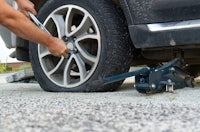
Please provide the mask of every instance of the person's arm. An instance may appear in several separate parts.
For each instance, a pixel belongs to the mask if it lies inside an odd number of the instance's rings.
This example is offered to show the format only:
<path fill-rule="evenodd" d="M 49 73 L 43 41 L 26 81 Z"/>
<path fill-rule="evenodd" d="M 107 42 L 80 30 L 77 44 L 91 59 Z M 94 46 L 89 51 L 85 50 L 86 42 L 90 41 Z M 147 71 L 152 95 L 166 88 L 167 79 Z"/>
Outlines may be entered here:
<path fill-rule="evenodd" d="M 17 35 L 25 39 L 41 44 L 45 45 L 53 55 L 58 56 L 67 56 L 68 49 L 67 48 L 65 43 L 60 39 L 58 39 L 46 33 L 40 29 L 34 24 L 24 15 L 21 12 L 17 11 L 5 2 L 5 0 L 0 0 L 0 24 L 1 24 L 6 27 Z"/>

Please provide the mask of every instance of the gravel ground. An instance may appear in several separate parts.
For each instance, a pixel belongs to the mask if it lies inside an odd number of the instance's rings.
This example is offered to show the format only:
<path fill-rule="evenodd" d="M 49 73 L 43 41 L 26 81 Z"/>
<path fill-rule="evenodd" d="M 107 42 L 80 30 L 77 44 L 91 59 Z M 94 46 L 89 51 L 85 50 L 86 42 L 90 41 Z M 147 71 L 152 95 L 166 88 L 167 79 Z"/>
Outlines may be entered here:
<path fill-rule="evenodd" d="M 54 132 L 69 132 L 73 131 L 90 132 L 135 132 L 139 131 L 144 132 L 194 132 L 200 132 L 200 87 L 177 90 L 173 93 L 163 93 L 152 95 L 144 95 L 137 92 L 136 90 L 132 88 L 133 83 L 126 82 L 119 91 L 102 93 L 53 93 L 45 92 L 40 88 L 38 84 L 22 84 L 24 83 L 8 84 L 4 83 L 0 84 L 0 132 L 25 132 L 23 131 L 32 132 L 40 131 L 44 132 L 49 131 Z"/>

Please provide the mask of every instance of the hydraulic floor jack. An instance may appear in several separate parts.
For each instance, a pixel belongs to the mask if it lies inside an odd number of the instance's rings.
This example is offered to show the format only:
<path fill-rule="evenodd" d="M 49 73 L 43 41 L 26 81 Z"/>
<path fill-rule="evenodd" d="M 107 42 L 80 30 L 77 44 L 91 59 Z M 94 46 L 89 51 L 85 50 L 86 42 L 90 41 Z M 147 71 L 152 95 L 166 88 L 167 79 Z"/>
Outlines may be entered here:
<path fill-rule="evenodd" d="M 180 89 L 186 87 L 191 87 L 195 86 L 193 84 L 194 80 L 187 72 L 182 69 L 182 65 L 181 61 L 182 60 L 177 58 L 161 66 L 155 67 L 148 67 L 138 70 L 118 75 L 105 78 L 100 78 L 88 86 L 96 87 L 94 86 L 100 86 L 98 87 L 105 85 L 119 81 L 123 80 L 126 78 L 130 77 L 135 76 L 135 84 L 134 86 L 138 92 L 143 93 L 157 93 L 165 91 L 169 92 L 173 92 L 176 89 Z"/>
<path fill-rule="evenodd" d="M 176 89 L 180 89 L 186 87 L 193 87 L 193 80 L 194 80 L 187 72 L 182 69 L 182 59 L 177 58 L 161 66 L 155 67 L 148 67 L 138 70 L 109 77 L 104 78 L 100 77 L 98 80 L 94 81 L 90 84 L 88 84 L 88 87 L 101 87 L 108 84 L 123 80 L 126 78 L 130 77 L 135 76 L 135 87 L 138 92 L 143 93 L 158 93 L 164 91 L 172 92 Z M 33 14 L 29 12 L 29 14 L 31 18 L 37 26 L 46 32 L 49 33 L 48 31 Z"/>

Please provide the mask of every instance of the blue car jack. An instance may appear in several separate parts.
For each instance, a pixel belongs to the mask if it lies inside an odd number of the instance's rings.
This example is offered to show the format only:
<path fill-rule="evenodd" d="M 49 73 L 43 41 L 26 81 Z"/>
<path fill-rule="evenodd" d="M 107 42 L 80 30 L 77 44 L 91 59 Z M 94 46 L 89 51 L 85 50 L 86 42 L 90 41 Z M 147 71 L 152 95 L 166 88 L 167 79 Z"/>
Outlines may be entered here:
<path fill-rule="evenodd" d="M 138 92 L 143 93 L 150 93 L 148 94 L 158 93 L 166 91 L 168 92 L 172 92 L 177 89 L 180 89 L 186 87 L 194 87 L 193 82 L 194 79 L 185 71 L 184 71 L 182 67 L 182 63 L 181 59 L 177 58 L 161 66 L 155 67 L 146 67 L 139 70 L 134 71 L 117 75 L 109 77 L 104 78 L 100 77 L 99 79 L 88 85 L 88 86 L 93 87 L 100 87 L 109 84 L 119 81 L 123 80 L 129 77 L 135 76 L 135 82 L 134 86 Z"/>

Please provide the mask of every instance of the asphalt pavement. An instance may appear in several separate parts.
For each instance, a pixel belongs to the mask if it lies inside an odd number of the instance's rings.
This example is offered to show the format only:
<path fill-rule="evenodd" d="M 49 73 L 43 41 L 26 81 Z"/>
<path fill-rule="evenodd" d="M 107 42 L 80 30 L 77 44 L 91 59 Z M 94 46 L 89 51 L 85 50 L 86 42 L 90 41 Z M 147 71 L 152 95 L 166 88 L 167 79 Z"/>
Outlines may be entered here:
<path fill-rule="evenodd" d="M 133 78 L 126 80 L 121 89 L 115 92 L 91 93 L 52 93 L 43 91 L 38 84 L 13 83 L 9 84 L 2 80 L 8 75 L 1 74 L 0 77 L 0 132 L 47 132 L 69 132 L 73 131 L 88 132 L 200 132 L 200 87 L 188 88 L 177 90 L 173 93 L 162 93 L 151 95 L 139 94 L 133 87 Z"/>

